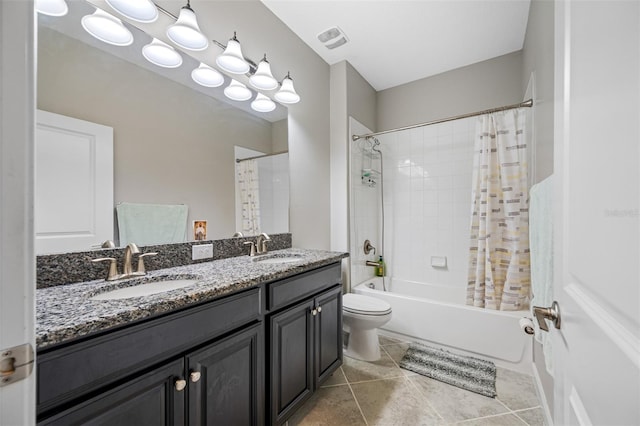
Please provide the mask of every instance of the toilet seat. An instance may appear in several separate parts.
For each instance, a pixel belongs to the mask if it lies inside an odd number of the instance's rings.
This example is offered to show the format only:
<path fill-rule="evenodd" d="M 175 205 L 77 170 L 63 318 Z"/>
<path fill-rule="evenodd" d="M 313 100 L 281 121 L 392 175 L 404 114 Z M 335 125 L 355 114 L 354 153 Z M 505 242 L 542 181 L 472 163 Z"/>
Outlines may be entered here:
<path fill-rule="evenodd" d="M 391 311 L 391 305 L 386 301 L 372 297 L 359 294 L 348 293 L 348 294 L 343 295 L 343 311 L 349 313 L 361 315 L 378 316 L 388 315 Z"/>

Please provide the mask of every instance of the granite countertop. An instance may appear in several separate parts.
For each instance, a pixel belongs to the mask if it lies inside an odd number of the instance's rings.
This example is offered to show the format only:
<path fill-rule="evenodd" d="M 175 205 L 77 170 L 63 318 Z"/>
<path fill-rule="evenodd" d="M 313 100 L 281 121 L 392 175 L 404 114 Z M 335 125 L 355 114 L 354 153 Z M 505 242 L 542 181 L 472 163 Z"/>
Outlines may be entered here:
<path fill-rule="evenodd" d="M 261 263 L 248 256 L 242 256 L 208 262 L 151 271 L 145 277 L 116 281 L 99 280 L 63 285 L 36 290 L 36 347 L 40 349 L 128 323 L 168 312 L 258 285 L 264 282 L 280 279 L 335 262 L 343 258 L 348 257 L 348 253 L 301 249 L 286 249 L 271 252 L 261 257 L 300 256 L 302 260 L 291 263 Z M 173 278 L 198 279 L 197 283 L 190 286 L 153 295 L 116 300 L 91 300 L 92 297 L 105 292 L 138 284 L 142 280 L 160 280 L 169 275 Z"/>

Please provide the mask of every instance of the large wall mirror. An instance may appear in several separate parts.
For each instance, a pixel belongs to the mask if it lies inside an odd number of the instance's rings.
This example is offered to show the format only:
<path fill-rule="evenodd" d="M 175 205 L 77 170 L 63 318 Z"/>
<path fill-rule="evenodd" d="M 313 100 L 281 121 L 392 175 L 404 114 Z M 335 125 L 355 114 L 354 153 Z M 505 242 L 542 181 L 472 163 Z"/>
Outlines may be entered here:
<path fill-rule="evenodd" d="M 82 16 L 92 13 L 96 8 L 83 1 L 69 2 L 70 13 L 62 18 L 38 15 L 38 30 L 37 109 L 105 126 L 113 130 L 113 203 L 109 213 L 114 221 L 114 234 L 109 238 L 118 241 L 117 220 L 114 214 L 115 207 L 122 203 L 170 205 L 184 205 L 188 207 L 186 241 L 193 240 L 193 222 L 201 220 L 207 221 L 207 239 L 228 238 L 238 231 L 243 219 L 237 209 L 241 205 L 238 187 L 238 158 L 275 154 L 287 151 L 287 110 L 281 105 L 267 114 L 250 111 L 249 102 L 237 103 L 223 99 L 222 92 L 230 80 L 227 76 L 224 86 L 217 88 L 204 88 L 191 80 L 191 72 L 200 62 L 181 51 L 183 65 L 176 69 L 159 68 L 145 61 L 140 53 L 143 46 L 151 41 L 151 37 L 133 26 L 126 24 L 134 35 L 134 44 L 124 47 L 111 46 L 94 39 L 83 30 L 80 23 Z M 286 179 L 275 202 L 273 197 L 260 208 L 275 210 L 261 214 L 267 218 L 259 232 L 288 232 L 288 194 L 282 195 L 282 188 L 288 191 L 288 167 L 288 159 L 271 161 L 265 169 L 273 173 L 273 182 Z M 36 232 L 53 235 L 56 220 L 39 220 L 36 214 Z M 39 191 L 38 177 L 47 156 L 36 160 L 36 199 Z M 37 249 L 38 254 L 60 251 L 83 251 L 91 247 L 77 247 L 73 250 Z M 57 197 L 50 197 L 50 208 L 55 207 Z M 271 223 L 277 224 L 277 229 L 268 229 Z M 52 211 L 50 218 L 62 213 Z M 66 203 L 62 196 L 57 204 Z M 49 216 L 49 211 L 39 215 Z"/>

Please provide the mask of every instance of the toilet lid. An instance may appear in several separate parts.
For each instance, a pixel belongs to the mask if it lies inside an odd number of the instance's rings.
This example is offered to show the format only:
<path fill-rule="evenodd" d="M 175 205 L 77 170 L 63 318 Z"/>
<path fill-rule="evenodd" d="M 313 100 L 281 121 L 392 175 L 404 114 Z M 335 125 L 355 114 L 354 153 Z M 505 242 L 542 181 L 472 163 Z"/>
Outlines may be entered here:
<path fill-rule="evenodd" d="M 348 294 L 343 295 L 343 310 L 346 312 L 368 315 L 385 315 L 391 312 L 391 305 L 386 301 L 372 297 L 359 294 L 348 293 Z"/>

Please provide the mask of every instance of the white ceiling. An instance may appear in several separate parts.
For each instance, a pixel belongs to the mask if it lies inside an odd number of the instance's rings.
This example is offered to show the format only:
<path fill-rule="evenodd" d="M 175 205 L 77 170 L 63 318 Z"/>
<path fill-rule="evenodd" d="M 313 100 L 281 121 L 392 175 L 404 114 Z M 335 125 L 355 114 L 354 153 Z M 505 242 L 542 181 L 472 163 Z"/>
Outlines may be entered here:
<path fill-rule="evenodd" d="M 520 50 L 523 46 L 528 16 L 530 0 L 360 0 L 338 1 L 316 0 L 261 0 L 271 11 L 330 65 L 346 59 L 378 91 Z M 336 25 L 347 35 L 349 42 L 333 50 L 329 50 L 317 39 L 316 35 Z"/>

